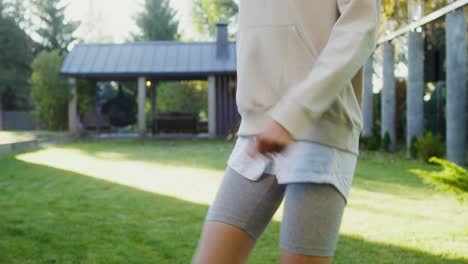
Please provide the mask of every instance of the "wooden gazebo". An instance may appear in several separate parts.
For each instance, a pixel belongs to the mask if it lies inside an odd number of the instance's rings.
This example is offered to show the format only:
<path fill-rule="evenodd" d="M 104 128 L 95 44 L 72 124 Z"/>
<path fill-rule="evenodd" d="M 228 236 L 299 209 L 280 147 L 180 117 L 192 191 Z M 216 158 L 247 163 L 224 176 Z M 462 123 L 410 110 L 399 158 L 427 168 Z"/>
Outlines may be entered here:
<path fill-rule="evenodd" d="M 157 82 L 167 80 L 208 80 L 208 132 L 211 137 L 219 137 L 227 135 L 231 127 L 240 119 L 235 102 L 236 82 L 236 43 L 228 41 L 227 23 L 217 23 L 217 40 L 212 42 L 188 42 L 166 41 L 141 42 L 118 44 L 77 44 L 65 59 L 60 73 L 70 79 L 71 98 L 69 105 L 69 132 L 77 132 L 78 126 L 76 79 L 80 78 L 95 81 L 110 81 L 135 80 L 138 84 L 138 126 L 140 135 L 144 136 L 147 132 L 145 111 L 146 89 L 150 88 L 151 104 L 151 114 L 153 119 L 156 113 Z M 147 81 L 151 81 L 153 85 L 147 86 Z"/>

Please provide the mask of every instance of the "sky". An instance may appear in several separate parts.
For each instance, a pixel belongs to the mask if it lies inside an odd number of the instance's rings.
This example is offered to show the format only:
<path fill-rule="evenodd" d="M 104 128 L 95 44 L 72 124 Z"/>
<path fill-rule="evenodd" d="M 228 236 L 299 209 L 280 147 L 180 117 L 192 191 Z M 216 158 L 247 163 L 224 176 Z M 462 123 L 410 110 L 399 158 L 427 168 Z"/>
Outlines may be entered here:
<path fill-rule="evenodd" d="M 143 0 L 66 0 L 69 4 L 66 15 L 69 19 L 84 21 L 76 33 L 77 37 L 88 42 L 93 42 L 97 41 L 106 42 L 125 42 L 133 31 L 135 33 L 139 31 L 134 21 L 134 17 L 143 7 Z M 172 7 L 177 11 L 177 15 L 180 25 L 180 30 L 184 31 L 183 37 L 188 39 L 196 37 L 191 26 L 191 8 L 193 0 L 169 0 Z M 91 23 L 85 21 L 95 21 Z"/>

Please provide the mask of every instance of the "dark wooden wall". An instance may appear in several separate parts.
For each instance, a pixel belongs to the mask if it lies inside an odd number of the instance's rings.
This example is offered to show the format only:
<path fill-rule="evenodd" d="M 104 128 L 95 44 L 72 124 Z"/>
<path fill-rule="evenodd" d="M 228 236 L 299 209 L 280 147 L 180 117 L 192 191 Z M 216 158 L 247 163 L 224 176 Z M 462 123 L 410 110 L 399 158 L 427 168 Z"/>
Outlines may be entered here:
<path fill-rule="evenodd" d="M 236 100 L 236 96 L 237 80 L 236 75 L 218 75 L 215 77 L 216 81 L 216 136 L 224 136 L 228 135 L 230 131 L 234 129 L 236 131 L 238 123 L 240 120 L 240 116 L 237 109 Z"/>

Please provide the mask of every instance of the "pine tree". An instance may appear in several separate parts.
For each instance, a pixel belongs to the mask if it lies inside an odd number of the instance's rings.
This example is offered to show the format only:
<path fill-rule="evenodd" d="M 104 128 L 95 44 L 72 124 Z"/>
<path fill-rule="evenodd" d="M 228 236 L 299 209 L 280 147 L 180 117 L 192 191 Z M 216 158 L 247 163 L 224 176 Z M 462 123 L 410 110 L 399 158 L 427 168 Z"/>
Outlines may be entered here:
<path fill-rule="evenodd" d="M 2 106 L 13 107 L 17 101 L 23 101 L 22 105 L 27 104 L 29 89 L 28 80 L 31 74 L 30 65 L 32 58 L 32 41 L 26 33 L 17 25 L 13 19 L 4 16 L 4 14 L 0 16 L 0 110 Z M 6 100 L 5 97 L 8 93 L 10 100 Z M 1 7 L 2 2 L 0 2 Z"/>
<path fill-rule="evenodd" d="M 41 37 L 41 48 L 49 51 L 57 49 L 63 52 L 68 52 L 68 47 L 75 39 L 72 35 L 79 26 L 79 22 L 73 21 L 66 21 L 65 16 L 65 10 L 68 5 L 61 5 L 62 0 L 33 0 L 34 6 L 38 17 L 42 23 L 42 27 L 35 32 Z"/>
<path fill-rule="evenodd" d="M 179 38 L 178 33 L 178 28 L 179 24 L 175 17 L 176 13 L 170 6 L 168 0 L 145 0 L 143 11 L 135 18 L 137 24 L 141 31 L 141 34 L 132 36 L 136 41 L 164 40 L 174 40 Z"/>

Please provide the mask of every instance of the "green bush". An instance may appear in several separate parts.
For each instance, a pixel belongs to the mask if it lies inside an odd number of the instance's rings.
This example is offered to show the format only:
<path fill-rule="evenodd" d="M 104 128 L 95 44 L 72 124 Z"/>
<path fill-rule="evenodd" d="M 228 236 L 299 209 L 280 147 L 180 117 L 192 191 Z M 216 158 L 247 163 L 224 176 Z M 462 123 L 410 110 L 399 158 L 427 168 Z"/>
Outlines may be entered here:
<path fill-rule="evenodd" d="M 157 88 L 157 112 L 182 112 L 205 113 L 203 117 L 206 117 L 208 107 L 207 100 L 207 86 L 206 82 L 200 81 L 182 81 L 180 82 L 161 82 Z"/>
<path fill-rule="evenodd" d="M 418 139 L 416 138 L 418 137 L 414 136 L 411 138 L 410 145 L 409 153 L 411 158 L 416 158 L 418 153 L 417 144 Z"/>
<path fill-rule="evenodd" d="M 468 171 L 461 167 L 457 165 L 446 160 L 435 157 L 430 157 L 429 162 L 435 163 L 440 165 L 444 168 L 439 171 L 426 171 L 418 169 L 411 169 L 410 172 L 415 174 L 422 178 L 424 182 L 433 186 L 442 191 L 454 194 L 456 198 L 460 201 L 464 201 L 468 200 Z"/>
<path fill-rule="evenodd" d="M 386 131 L 382 140 L 382 144 L 381 145 L 383 150 L 389 152 L 390 150 L 391 140 L 389 132 L 387 130 L 387 133 Z"/>
<path fill-rule="evenodd" d="M 415 142 L 415 147 L 417 151 L 417 157 L 429 163 L 428 159 L 433 156 L 441 158 L 444 154 L 445 148 L 444 144 L 440 135 L 435 135 L 430 132 L 427 132 L 422 136 L 418 138 L 416 144 Z"/>
<path fill-rule="evenodd" d="M 376 125 L 374 125 L 372 130 L 372 134 L 371 136 L 363 137 L 363 135 L 360 139 L 360 143 L 361 147 L 367 150 L 371 151 L 375 151 L 379 149 L 381 145 L 380 135 L 380 128 Z"/>
<path fill-rule="evenodd" d="M 34 107 L 34 114 L 35 118 L 40 124 L 44 125 L 50 130 L 64 130 L 67 128 L 68 118 L 69 87 L 67 81 L 59 75 L 59 71 L 64 58 L 58 50 L 49 52 L 43 51 L 35 58 L 32 64 L 33 73 L 30 82 L 32 88 L 31 91 Z"/>

